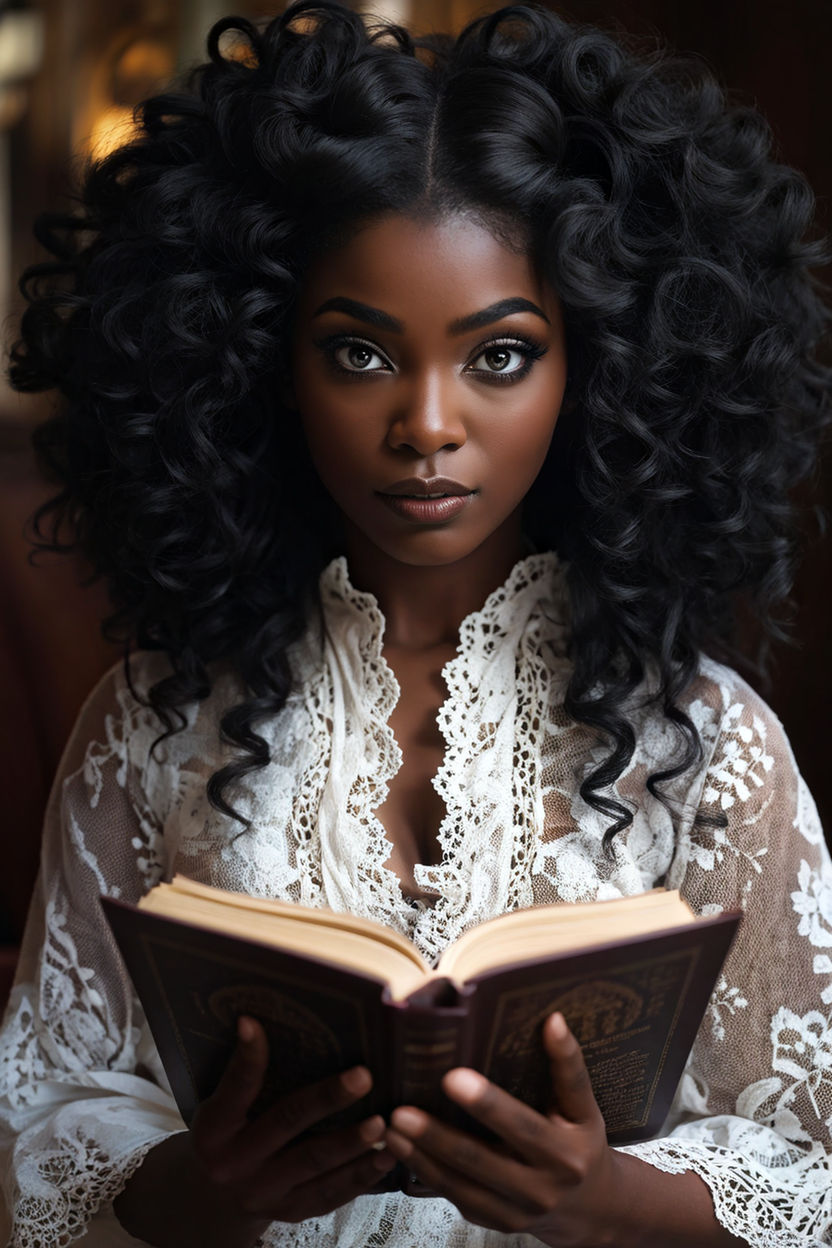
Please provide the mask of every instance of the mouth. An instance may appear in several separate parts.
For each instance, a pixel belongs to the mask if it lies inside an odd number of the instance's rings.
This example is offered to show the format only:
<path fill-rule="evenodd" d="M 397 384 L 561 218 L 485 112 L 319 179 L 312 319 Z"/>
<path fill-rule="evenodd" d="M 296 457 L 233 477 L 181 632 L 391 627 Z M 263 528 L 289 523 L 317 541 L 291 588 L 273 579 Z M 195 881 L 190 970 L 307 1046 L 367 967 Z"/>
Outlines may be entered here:
<path fill-rule="evenodd" d="M 377 492 L 383 497 L 415 499 L 419 500 L 464 497 L 476 492 L 470 487 L 452 479 L 440 477 L 426 478 L 412 477 L 395 483 Z"/>
<path fill-rule="evenodd" d="M 404 493 L 398 494 L 379 492 L 377 496 L 386 507 L 402 519 L 416 525 L 441 525 L 449 522 L 466 509 L 478 491 L 467 491 L 460 493 L 435 493 L 416 495 Z"/>
<path fill-rule="evenodd" d="M 390 497 L 395 497 L 418 500 L 422 501 L 442 498 L 463 497 L 469 493 L 474 493 L 474 491 L 467 491 L 463 493 L 456 494 L 446 493 L 412 494 L 396 494 L 381 492 L 383 496 Z"/>

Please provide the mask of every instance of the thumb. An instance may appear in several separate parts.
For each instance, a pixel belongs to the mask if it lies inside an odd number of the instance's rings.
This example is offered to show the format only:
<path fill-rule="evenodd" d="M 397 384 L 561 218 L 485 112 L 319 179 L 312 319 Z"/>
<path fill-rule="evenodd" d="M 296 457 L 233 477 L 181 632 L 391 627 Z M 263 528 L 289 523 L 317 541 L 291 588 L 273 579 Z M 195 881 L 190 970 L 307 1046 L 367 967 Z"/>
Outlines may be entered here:
<path fill-rule="evenodd" d="M 568 1026 L 562 1014 L 557 1012 L 549 1016 L 544 1023 L 543 1034 L 544 1049 L 550 1060 L 553 1099 L 555 1111 L 568 1120 L 574 1122 L 591 1122 L 600 1117 L 600 1111 L 596 1102 L 580 1046 Z"/>

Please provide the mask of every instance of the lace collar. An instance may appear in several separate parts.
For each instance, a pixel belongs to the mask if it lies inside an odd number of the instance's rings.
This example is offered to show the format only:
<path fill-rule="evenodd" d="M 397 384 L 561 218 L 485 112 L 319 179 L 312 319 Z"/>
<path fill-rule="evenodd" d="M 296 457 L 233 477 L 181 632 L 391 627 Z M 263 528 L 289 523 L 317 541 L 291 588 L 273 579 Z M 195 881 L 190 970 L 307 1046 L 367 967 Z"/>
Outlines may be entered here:
<path fill-rule="evenodd" d="M 544 620 L 545 641 L 560 658 L 565 657 L 568 638 L 568 598 L 563 567 L 555 552 L 533 552 L 516 562 L 504 583 L 488 596 L 483 606 L 465 617 L 460 626 L 459 654 L 479 652 L 486 656 L 492 653 L 499 640 L 515 632 L 518 619 L 526 620 L 533 614 Z M 327 632 L 357 641 L 362 653 L 371 653 L 381 662 L 385 620 L 374 594 L 356 589 L 350 581 L 346 557 L 338 556 L 325 567 L 319 578 L 319 594 Z"/>
<path fill-rule="evenodd" d="M 385 619 L 374 596 L 352 586 L 344 557 L 335 558 L 321 574 L 322 642 L 316 676 L 306 682 L 306 707 L 313 720 L 311 761 L 298 787 L 293 822 L 302 878 L 312 882 L 305 901 L 379 919 L 407 933 L 431 960 L 466 927 L 509 908 L 532 903 L 529 863 L 533 857 L 532 840 L 543 819 L 540 750 L 549 705 L 562 694 L 570 670 L 566 659 L 567 603 L 563 569 L 552 552 L 524 556 L 481 608 L 463 619 L 456 656 L 442 668 L 448 694 L 436 717 L 447 748 L 432 783 L 447 808 L 438 833 L 442 854 L 439 865 L 418 864 L 414 871 L 418 887 L 437 896 L 434 906 L 404 898 L 397 875 L 385 866 L 391 847 L 376 813 L 403 758 L 388 721 L 401 690 L 382 652 Z"/>

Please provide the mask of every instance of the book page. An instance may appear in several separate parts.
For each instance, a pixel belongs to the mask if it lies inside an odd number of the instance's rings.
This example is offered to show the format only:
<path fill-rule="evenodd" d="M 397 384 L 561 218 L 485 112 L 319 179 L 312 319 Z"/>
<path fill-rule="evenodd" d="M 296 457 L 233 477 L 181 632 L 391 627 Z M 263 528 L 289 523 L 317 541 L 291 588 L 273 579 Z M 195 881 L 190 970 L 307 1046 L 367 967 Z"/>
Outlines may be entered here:
<path fill-rule="evenodd" d="M 356 916 L 269 899 L 254 898 L 214 888 L 177 875 L 171 884 L 159 884 L 140 900 L 139 908 L 193 924 L 273 946 L 291 952 L 320 958 L 373 977 L 389 986 L 394 997 L 404 997 L 430 975 L 430 968 L 418 951 L 405 937 L 382 924 Z"/>
<path fill-rule="evenodd" d="M 575 951 L 641 934 L 648 934 L 695 922 L 695 916 L 676 891 L 657 889 L 640 895 L 590 903 L 560 903 L 549 906 L 532 907 L 500 916 L 466 932 L 445 953 L 438 964 L 438 972 L 452 978 L 460 984 L 481 973 L 505 965 L 548 955 Z"/>
<path fill-rule="evenodd" d="M 405 937 L 380 923 L 352 915 L 226 891 L 177 875 L 171 884 L 160 884 L 139 901 L 140 908 L 292 952 L 319 958 L 372 977 L 387 985 L 394 999 L 402 999 L 428 980 L 446 976 L 459 985 L 484 972 L 511 964 L 665 930 L 694 921 L 693 913 L 675 891 L 656 889 L 640 895 L 592 903 L 561 903 L 509 912 L 465 932 L 443 955 L 434 971 Z"/>

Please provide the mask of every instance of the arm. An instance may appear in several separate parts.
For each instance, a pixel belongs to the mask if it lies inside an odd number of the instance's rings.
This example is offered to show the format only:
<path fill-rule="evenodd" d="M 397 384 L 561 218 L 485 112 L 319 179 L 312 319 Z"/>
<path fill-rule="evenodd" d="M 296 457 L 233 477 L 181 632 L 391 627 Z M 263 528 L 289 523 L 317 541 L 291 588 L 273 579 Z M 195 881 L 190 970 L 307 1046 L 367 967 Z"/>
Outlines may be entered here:
<path fill-rule="evenodd" d="M 179 1248 L 192 1243 L 204 1248 L 251 1248 L 268 1225 L 268 1221 L 260 1218 L 245 1218 L 208 1183 L 193 1153 L 189 1132 L 185 1131 L 164 1140 L 151 1149 L 112 1205 L 119 1224 L 140 1242 L 157 1246 L 171 1244 Z"/>
<path fill-rule="evenodd" d="M 106 675 L 84 706 L 57 773 L 47 812 L 39 877 L 30 910 L 15 984 L 0 1037 L 0 1159 L 14 1245 L 47 1242 L 71 1242 L 106 1207 L 151 1146 L 184 1127 L 168 1089 L 144 1019 L 125 976 L 97 899 L 103 891 L 135 901 L 161 874 L 162 843 L 157 823 L 144 798 L 136 748 L 153 740 L 159 729 L 128 697 L 116 672 Z"/>
<path fill-rule="evenodd" d="M 661 1139 L 616 1150 L 608 1149 L 577 1044 L 567 1035 L 559 1042 L 549 1022 L 546 1033 L 556 1105 L 570 1111 L 539 1116 L 494 1086 L 460 1071 L 447 1077 L 447 1093 L 498 1133 L 522 1164 L 409 1108 L 395 1112 L 388 1144 L 428 1185 L 455 1202 L 468 1220 L 505 1231 L 530 1231 L 544 1243 L 572 1248 L 611 1244 L 624 1248 L 724 1248 L 739 1244 L 766 1248 L 814 1248 L 832 1235 L 832 1176 L 829 1127 L 832 1120 L 832 960 L 824 950 L 832 948 L 832 870 L 810 798 L 799 779 L 781 726 L 751 691 L 724 688 L 719 727 L 709 734 L 715 750 L 702 793 L 702 811 L 729 810 L 727 830 L 696 825 L 684 853 L 683 891 L 696 911 L 743 904 L 747 915 L 698 1036 L 672 1112 L 669 1133 Z"/>
<path fill-rule="evenodd" d="M 149 1153 L 114 1204 L 117 1217 L 130 1232 L 160 1248 L 252 1248 L 272 1223 L 302 1221 L 326 1214 L 370 1190 L 395 1163 L 388 1150 L 375 1151 L 373 1146 L 384 1133 L 384 1121 L 378 1114 L 355 1126 L 334 1128 L 303 1141 L 294 1138 L 311 1125 L 363 1098 L 372 1087 L 369 1070 L 361 1066 L 288 1093 L 252 1122 L 247 1115 L 260 1094 L 268 1065 L 268 1046 L 264 1028 L 253 1019 L 241 1019 L 238 1045 L 215 1092 L 199 1106 L 190 1130 L 162 1142 Z"/>
<path fill-rule="evenodd" d="M 547 1019 L 542 1038 L 551 1062 L 553 1110 L 544 1117 L 475 1072 L 461 1067 L 444 1077 L 445 1092 L 500 1137 L 499 1145 L 490 1146 L 411 1107 L 395 1110 L 387 1139 L 392 1152 L 411 1167 L 429 1187 L 454 1202 L 469 1221 L 505 1233 L 529 1233 L 551 1248 L 691 1248 L 736 1248 L 741 1242 L 717 1222 L 708 1189 L 695 1174 L 664 1175 L 638 1159 L 619 1153 L 607 1145 L 605 1129 L 579 1046 L 559 1013 Z"/>
<path fill-rule="evenodd" d="M 44 835 L 41 872 L 29 917 L 19 973 L 0 1043 L 0 1155 L 5 1171 L 6 1198 L 13 1217 L 12 1248 L 68 1242 L 84 1234 L 86 1243 L 114 1248 L 147 1243 L 164 1248 L 250 1248 L 275 1220 L 291 1222 L 327 1213 L 371 1188 L 394 1163 L 389 1153 L 373 1148 L 385 1126 L 380 1116 L 295 1143 L 297 1133 L 368 1094 L 369 1072 L 347 1072 L 289 1094 L 253 1123 L 247 1113 L 260 1092 L 268 1057 L 265 1033 L 250 1019 L 217 1091 L 199 1107 L 190 1131 L 186 1129 L 167 1086 L 157 1052 L 99 904 L 101 892 L 135 902 L 163 873 L 165 848 L 159 828 L 168 807 L 163 793 L 178 786 L 176 764 L 148 776 L 148 748 L 159 727 L 112 674 L 100 684 L 84 707 L 53 786 Z"/>
<path fill-rule="evenodd" d="M 145 1021 L 99 903 L 101 893 L 134 902 L 162 876 L 166 851 L 160 829 L 167 810 L 166 794 L 182 780 L 176 764 L 154 770 L 147 752 L 159 729 L 150 712 L 137 705 L 117 674 L 108 675 L 86 702 L 52 788 L 36 893 L 31 906 L 20 967 L 0 1043 L 0 1160 L 5 1170 L 5 1197 L 12 1215 L 12 1248 L 68 1242 L 82 1235 L 91 1247 L 116 1248 L 149 1243 L 160 1248 L 250 1248 L 277 1218 L 291 1223 L 331 1211 L 371 1188 L 394 1163 L 389 1153 L 374 1148 L 385 1128 L 379 1116 L 295 1143 L 297 1133 L 368 1094 L 369 1072 L 354 1070 L 291 1093 L 252 1123 L 247 1114 L 260 1091 L 268 1060 L 266 1035 L 256 1021 L 243 1023 L 238 1047 L 214 1095 L 201 1104 L 189 1132 L 178 1113 Z"/>
<path fill-rule="evenodd" d="M 726 830 L 693 824 L 683 856 L 682 893 L 697 912 L 742 905 L 746 916 L 698 1035 L 675 1102 L 665 1138 L 621 1150 L 657 1168 L 669 1178 L 692 1172 L 709 1188 L 719 1223 L 756 1248 L 807 1248 L 828 1240 L 832 1232 L 832 933 L 832 868 L 812 800 L 799 776 L 783 729 L 768 707 L 733 674 L 716 667 L 717 716 L 701 701 L 690 708 L 714 748 L 701 795 L 700 814 L 726 813 Z"/>

